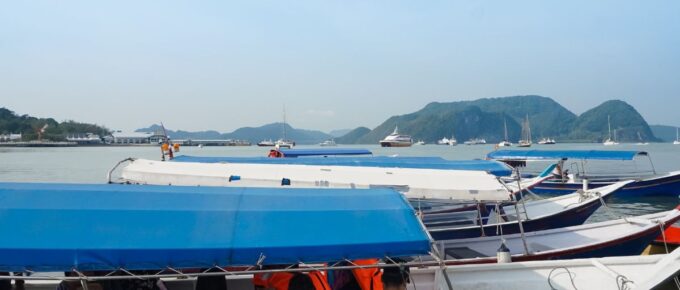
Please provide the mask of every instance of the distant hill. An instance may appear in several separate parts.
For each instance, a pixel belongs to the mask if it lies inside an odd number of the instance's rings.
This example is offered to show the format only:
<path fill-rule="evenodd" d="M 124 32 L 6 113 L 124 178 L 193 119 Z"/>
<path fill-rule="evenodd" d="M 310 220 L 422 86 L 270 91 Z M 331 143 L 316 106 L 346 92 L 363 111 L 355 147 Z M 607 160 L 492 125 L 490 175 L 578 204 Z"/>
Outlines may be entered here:
<path fill-rule="evenodd" d="M 650 125 L 650 128 L 655 136 L 659 139 L 664 142 L 672 142 L 676 140 L 676 128 L 678 128 L 674 126 L 660 125 Z"/>
<path fill-rule="evenodd" d="M 345 135 L 354 129 L 340 129 L 336 130 L 332 130 L 327 134 L 333 137 L 340 137 Z"/>
<path fill-rule="evenodd" d="M 355 141 L 372 131 L 368 128 L 364 127 L 359 127 L 353 130 L 352 130 L 343 136 L 336 138 L 335 139 L 336 143 L 339 144 L 352 144 L 357 142 Z"/>
<path fill-rule="evenodd" d="M 282 137 L 283 128 L 281 123 L 273 123 L 258 127 L 246 127 L 240 128 L 230 133 L 221 133 L 214 130 L 193 132 L 179 130 L 175 131 L 166 128 L 167 134 L 174 139 L 227 139 L 234 139 L 247 140 L 254 144 L 263 140 L 268 139 L 276 140 Z M 320 131 L 296 129 L 287 124 L 286 127 L 287 138 L 295 141 L 299 144 L 314 144 L 319 143 L 327 139 L 331 138 L 331 136 Z M 146 128 L 141 128 L 134 131 L 139 132 L 156 132 L 163 129 L 159 125 L 155 124 Z"/>
<path fill-rule="evenodd" d="M 646 121 L 632 106 L 623 101 L 617 100 L 611 100 L 585 112 L 578 117 L 570 134 L 569 139 L 601 142 L 608 137 L 608 115 L 611 120 L 612 135 L 616 134 L 616 139 L 625 142 L 635 142 L 639 141 L 638 132 L 644 141 L 656 142 L 660 140 L 655 137 Z"/>
<path fill-rule="evenodd" d="M 606 133 L 606 114 L 612 114 L 612 125 L 620 130 L 619 141 L 638 141 L 637 132 L 639 131 L 645 141 L 657 141 L 646 122 L 633 107 L 621 101 L 609 101 L 581 115 L 577 116 L 550 98 L 533 95 L 495 98 L 487 98 L 471 101 L 464 101 L 444 103 L 434 102 L 427 105 L 422 109 L 413 113 L 391 117 L 372 130 L 359 134 L 353 131 L 337 139 L 347 143 L 374 144 L 390 133 L 398 126 L 400 133 L 409 134 L 416 140 L 422 140 L 431 143 L 444 137 L 450 138 L 453 134 L 459 142 L 474 138 L 482 138 L 494 143 L 503 139 L 503 121 L 507 122 L 509 140 L 514 143 L 520 139 L 522 120 L 528 115 L 534 142 L 543 137 L 554 138 L 561 142 L 568 141 L 599 142 Z"/>
<path fill-rule="evenodd" d="M 21 133 L 23 141 L 38 140 L 38 131 L 46 125 L 45 131 L 43 135 L 43 139 L 57 141 L 63 141 L 69 135 L 91 133 L 103 136 L 107 135 L 111 132 L 107 128 L 98 125 L 78 122 L 70 120 L 59 122 L 52 118 L 39 118 L 26 115 L 19 116 L 12 111 L 6 108 L 0 108 L 0 134 Z"/>

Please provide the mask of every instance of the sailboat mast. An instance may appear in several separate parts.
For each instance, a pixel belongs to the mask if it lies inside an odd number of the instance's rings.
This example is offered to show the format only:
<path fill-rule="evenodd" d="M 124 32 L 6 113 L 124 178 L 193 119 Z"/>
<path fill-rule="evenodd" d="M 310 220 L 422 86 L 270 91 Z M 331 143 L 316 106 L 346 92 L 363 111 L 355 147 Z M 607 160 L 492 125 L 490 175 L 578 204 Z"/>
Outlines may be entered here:
<path fill-rule="evenodd" d="M 508 137 L 507 124 L 505 117 L 504 119 L 504 141 L 508 141 Z"/>
<path fill-rule="evenodd" d="M 527 135 L 527 143 L 531 143 L 531 138 L 532 140 L 531 133 L 530 125 L 528 115 L 528 113 L 526 116 Z"/>
<path fill-rule="evenodd" d="M 286 138 L 286 117 L 285 104 L 283 107 L 283 126 L 282 130 L 283 134 L 283 139 L 285 142 Z"/>
<path fill-rule="evenodd" d="M 611 140 L 612 139 L 611 130 L 610 115 L 608 115 L 608 136 L 609 134 L 608 138 Z"/>

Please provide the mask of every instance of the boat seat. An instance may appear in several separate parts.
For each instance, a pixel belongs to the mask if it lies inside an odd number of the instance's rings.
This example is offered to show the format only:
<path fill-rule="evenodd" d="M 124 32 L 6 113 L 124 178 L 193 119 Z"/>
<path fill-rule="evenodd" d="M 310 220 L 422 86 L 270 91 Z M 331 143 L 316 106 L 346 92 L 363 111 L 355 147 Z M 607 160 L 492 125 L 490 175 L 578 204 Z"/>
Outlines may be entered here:
<path fill-rule="evenodd" d="M 534 242 L 529 244 L 529 247 L 532 251 L 537 252 L 541 252 L 546 251 L 553 250 L 553 248 L 542 244 Z"/>
<path fill-rule="evenodd" d="M 458 259 L 475 258 L 481 257 L 485 257 L 489 256 L 471 249 L 467 247 L 455 247 L 451 248 L 445 248 L 445 256 L 453 258 Z"/>

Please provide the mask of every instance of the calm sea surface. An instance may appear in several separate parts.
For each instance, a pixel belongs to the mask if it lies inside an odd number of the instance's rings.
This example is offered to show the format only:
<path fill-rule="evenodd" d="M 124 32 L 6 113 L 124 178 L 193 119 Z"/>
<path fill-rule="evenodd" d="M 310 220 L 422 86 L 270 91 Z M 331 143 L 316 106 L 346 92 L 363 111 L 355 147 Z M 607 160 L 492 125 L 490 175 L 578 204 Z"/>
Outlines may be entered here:
<path fill-rule="evenodd" d="M 159 147 L 130 147 L 81 147 L 59 148 L 0 148 L 0 182 L 54 182 L 77 183 L 105 183 L 107 172 L 120 160 L 129 157 L 160 159 Z M 652 144 L 644 146 L 626 145 L 607 147 L 597 144 L 560 144 L 556 145 L 533 146 L 533 149 L 583 149 L 642 150 L 650 153 L 654 168 L 646 157 L 638 157 L 635 162 L 628 161 L 600 162 L 589 162 L 586 168 L 622 173 L 636 171 L 651 171 L 653 167 L 658 173 L 680 170 L 680 146 L 669 144 Z M 409 148 L 383 148 L 363 145 L 345 147 L 364 148 L 372 150 L 375 155 L 426 156 L 438 156 L 448 159 L 475 159 L 482 158 L 493 149 L 493 145 L 479 145 L 473 146 L 459 145 L 454 147 L 430 145 L 416 146 Z M 610 202 L 610 206 L 615 214 L 634 215 L 671 209 L 680 203 L 676 194 L 665 197 L 648 197 L 624 200 L 615 198 Z M 252 147 L 182 147 L 180 154 L 203 156 L 266 156 L 268 148 Z M 612 218 L 602 208 L 590 219 L 591 222 Z M 539 170 L 543 164 L 534 164 L 528 169 Z M 319 148 L 316 146 L 300 146 L 296 148 Z"/>

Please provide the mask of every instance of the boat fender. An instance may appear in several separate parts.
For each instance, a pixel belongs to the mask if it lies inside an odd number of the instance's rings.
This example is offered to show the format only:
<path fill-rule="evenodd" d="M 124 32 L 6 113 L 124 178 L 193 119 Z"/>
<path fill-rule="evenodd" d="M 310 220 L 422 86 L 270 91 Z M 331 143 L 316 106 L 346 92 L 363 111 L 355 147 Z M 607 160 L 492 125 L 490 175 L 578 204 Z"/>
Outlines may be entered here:
<path fill-rule="evenodd" d="M 505 244 L 504 240 L 501 244 L 501 245 L 497 251 L 497 262 L 500 263 L 508 263 L 512 262 L 511 260 L 511 256 L 510 251 Z"/>

